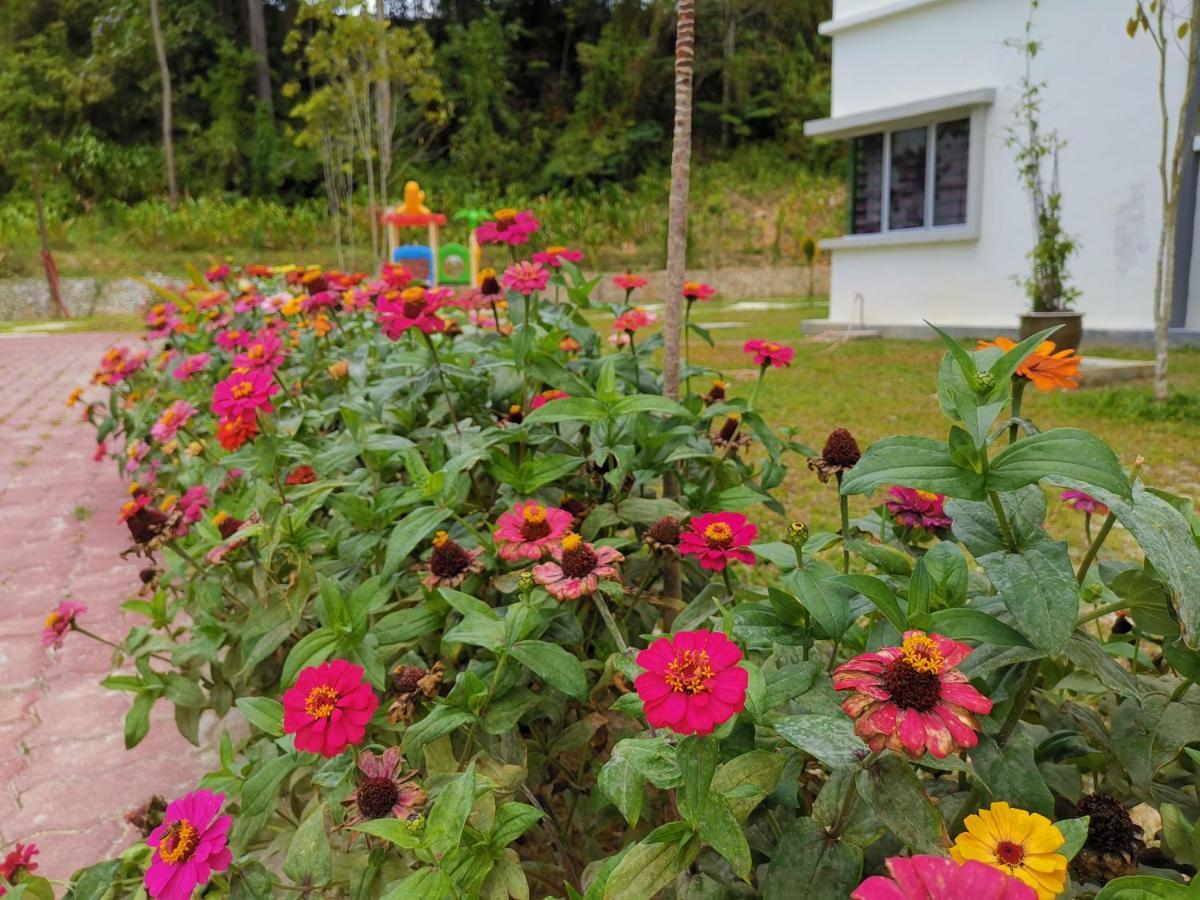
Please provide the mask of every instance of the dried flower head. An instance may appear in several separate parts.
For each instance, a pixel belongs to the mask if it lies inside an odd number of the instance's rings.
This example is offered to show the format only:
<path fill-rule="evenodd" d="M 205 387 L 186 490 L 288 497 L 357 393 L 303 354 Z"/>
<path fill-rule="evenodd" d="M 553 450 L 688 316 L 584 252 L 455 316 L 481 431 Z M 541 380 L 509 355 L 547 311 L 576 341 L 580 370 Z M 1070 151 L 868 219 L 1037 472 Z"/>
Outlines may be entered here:
<path fill-rule="evenodd" d="M 807 463 L 810 469 L 816 471 L 823 484 L 832 476 L 838 476 L 854 467 L 861 457 L 861 451 L 853 435 L 846 428 L 837 428 L 829 434 L 819 457 L 810 458 Z"/>

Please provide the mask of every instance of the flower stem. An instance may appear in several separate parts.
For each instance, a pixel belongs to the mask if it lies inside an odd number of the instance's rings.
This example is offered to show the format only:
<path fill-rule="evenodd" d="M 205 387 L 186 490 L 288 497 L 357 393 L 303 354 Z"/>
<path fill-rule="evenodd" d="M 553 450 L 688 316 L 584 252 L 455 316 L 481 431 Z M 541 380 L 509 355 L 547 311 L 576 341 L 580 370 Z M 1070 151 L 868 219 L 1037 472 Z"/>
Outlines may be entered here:
<path fill-rule="evenodd" d="M 626 656 L 632 656 L 631 651 L 600 591 L 594 591 L 591 595 L 602 618 L 620 653 Z"/>
<path fill-rule="evenodd" d="M 690 316 L 691 309 L 694 301 L 688 299 L 685 307 L 684 326 L 685 354 L 685 396 L 690 394 Z"/>
<path fill-rule="evenodd" d="M 842 539 L 843 573 L 848 575 L 850 566 L 850 553 L 847 543 L 849 536 L 849 517 L 848 496 L 841 492 L 843 473 L 839 471 L 835 474 L 838 488 L 841 525 Z"/>
<path fill-rule="evenodd" d="M 1019 376 L 1014 376 L 1012 383 L 1011 418 L 1014 420 L 1020 417 L 1023 395 L 1027 380 Z M 1009 428 L 1009 444 L 1015 443 L 1019 436 L 1019 427 L 1017 422 L 1013 421 Z"/>
<path fill-rule="evenodd" d="M 721 614 L 723 627 L 726 634 L 732 638 L 733 628 L 733 620 L 732 615 L 728 607 L 723 604 L 718 597 L 714 594 L 714 602 Z M 734 604 L 734 590 L 730 571 L 730 567 L 727 563 L 722 570 L 722 573 L 727 597 L 731 606 Z"/>
<path fill-rule="evenodd" d="M 1019 553 L 1019 548 L 1010 524 L 1008 520 L 998 493 L 989 489 L 988 494 L 989 501 L 996 515 L 1006 545 L 1011 553 Z"/>
<path fill-rule="evenodd" d="M 765 377 L 765 373 L 768 367 L 768 363 L 764 363 L 760 368 L 759 375 L 747 406 L 747 412 L 753 411 L 759 391 Z"/>
<path fill-rule="evenodd" d="M 461 435 L 461 431 L 449 388 L 437 350 L 430 336 L 422 331 L 423 337 L 433 357 L 435 366 L 447 404 L 450 417 L 456 434 Z"/>
<path fill-rule="evenodd" d="M 634 387 L 635 393 L 640 393 L 640 375 L 637 354 L 635 344 L 634 331 L 627 331 L 629 342 L 629 346 L 632 359 L 634 375 Z"/>
<path fill-rule="evenodd" d="M 1098 619 L 1108 614 L 1127 608 L 1129 605 L 1129 600 L 1119 600 L 1111 603 L 1095 607 L 1078 617 L 1076 622 L 1076 626 L 1082 625 L 1090 621 Z"/>
<path fill-rule="evenodd" d="M 1116 521 L 1115 514 L 1110 510 L 1097 534 L 1090 544 L 1081 563 L 1076 576 L 1077 583 L 1082 584 L 1088 571 Z M 1139 454 L 1131 467 L 1129 478 L 1131 486 L 1135 483 L 1139 472 L 1144 462 L 1144 458 Z"/>
<path fill-rule="evenodd" d="M 997 745 L 1002 748 L 1015 730 L 1034 690 L 1040 670 L 1040 661 L 1027 662 L 1024 675 L 1020 683 L 1007 716 L 995 738 Z"/>

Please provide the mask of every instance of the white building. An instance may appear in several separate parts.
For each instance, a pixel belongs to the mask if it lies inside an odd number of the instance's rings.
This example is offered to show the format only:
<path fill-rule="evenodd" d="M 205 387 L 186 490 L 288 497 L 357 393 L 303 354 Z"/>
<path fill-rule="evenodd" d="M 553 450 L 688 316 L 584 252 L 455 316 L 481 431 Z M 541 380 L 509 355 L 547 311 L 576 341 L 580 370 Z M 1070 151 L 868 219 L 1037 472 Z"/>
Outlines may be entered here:
<path fill-rule="evenodd" d="M 861 323 L 892 335 L 928 334 L 921 322 L 927 319 L 963 334 L 1011 333 L 1029 304 L 1015 277 L 1028 273 L 1027 254 L 1034 242 L 1032 214 L 1005 137 L 1019 94 L 1025 59 L 1011 44 L 1023 35 L 1029 0 L 834 0 L 833 18 L 820 26 L 833 42 L 832 117 L 805 123 L 808 135 L 851 141 L 847 234 L 821 243 L 832 255 L 830 322 L 817 327 Z M 1033 80 L 1045 82 L 1041 118 L 1044 129 L 1056 129 L 1067 142 L 1058 159 L 1065 228 L 1081 245 L 1069 265 L 1073 284 L 1083 292 L 1073 307 L 1083 313 L 1087 340 L 1148 341 L 1153 329 L 1152 295 L 1161 206 L 1157 166 L 1160 122 L 1157 99 L 1157 55 L 1148 35 L 1126 36 L 1133 0 L 1043 0 L 1034 18 L 1034 36 L 1043 46 L 1034 61 Z M 1197 250 L 1196 153 L 1190 153 L 1180 215 L 1174 337 L 1178 342 L 1200 343 L 1200 254 Z M 1175 117 L 1187 68 L 1183 47 L 1172 53 L 1167 102 Z"/>

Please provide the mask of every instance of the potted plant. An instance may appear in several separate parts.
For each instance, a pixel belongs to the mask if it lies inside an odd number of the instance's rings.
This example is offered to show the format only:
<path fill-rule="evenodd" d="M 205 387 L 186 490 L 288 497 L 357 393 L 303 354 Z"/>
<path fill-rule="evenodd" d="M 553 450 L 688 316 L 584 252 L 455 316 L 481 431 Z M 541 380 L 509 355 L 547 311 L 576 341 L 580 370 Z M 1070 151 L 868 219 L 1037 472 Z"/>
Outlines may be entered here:
<path fill-rule="evenodd" d="M 1020 179 L 1030 199 L 1034 219 L 1035 244 L 1029 254 L 1031 270 L 1028 276 L 1017 278 L 1031 301 L 1031 309 L 1020 316 L 1020 338 L 1024 339 L 1048 327 L 1060 326 L 1052 339 L 1060 349 L 1078 349 L 1082 339 L 1082 313 L 1069 308 L 1081 292 L 1069 285 L 1068 260 L 1078 249 L 1078 241 L 1062 228 L 1062 199 L 1058 176 L 1058 155 L 1063 143 L 1056 130 L 1043 131 L 1040 124 L 1041 93 L 1046 83 L 1031 80 L 1031 63 L 1041 45 L 1032 37 L 1032 22 L 1039 0 L 1031 0 L 1024 38 L 1014 43 L 1025 57 L 1025 71 L 1021 81 L 1021 97 L 1014 110 L 1015 121 L 1008 129 L 1008 145 L 1014 149 Z M 1044 184 L 1042 165 L 1047 156 L 1053 161 L 1049 185 Z"/>

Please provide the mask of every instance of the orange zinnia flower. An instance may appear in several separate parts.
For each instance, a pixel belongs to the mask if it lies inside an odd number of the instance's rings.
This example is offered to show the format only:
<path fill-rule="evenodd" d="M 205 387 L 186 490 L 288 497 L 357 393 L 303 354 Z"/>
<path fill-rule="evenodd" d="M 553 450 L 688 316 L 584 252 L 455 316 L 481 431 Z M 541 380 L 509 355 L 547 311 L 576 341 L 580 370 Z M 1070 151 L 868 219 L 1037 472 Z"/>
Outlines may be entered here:
<path fill-rule="evenodd" d="M 1042 342 L 1016 371 L 1016 375 L 1024 377 L 1031 381 L 1037 390 L 1048 391 L 1058 388 L 1068 390 L 1077 388 L 1081 358 L 1074 349 L 1057 350 L 1055 343 L 1048 340 Z M 1015 346 L 1015 342 L 1005 337 L 998 337 L 993 341 L 979 340 L 977 350 L 995 346 L 1005 352 Z"/>

